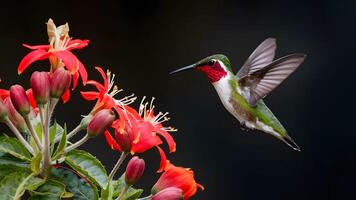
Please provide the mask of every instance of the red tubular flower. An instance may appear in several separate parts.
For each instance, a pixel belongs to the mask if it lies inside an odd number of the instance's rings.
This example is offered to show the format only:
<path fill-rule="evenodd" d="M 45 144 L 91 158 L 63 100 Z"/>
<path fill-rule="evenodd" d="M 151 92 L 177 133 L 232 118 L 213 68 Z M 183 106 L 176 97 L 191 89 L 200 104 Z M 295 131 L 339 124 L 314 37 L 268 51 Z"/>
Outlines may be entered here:
<path fill-rule="evenodd" d="M 10 94 L 11 100 L 14 106 L 19 113 L 23 116 L 25 116 L 29 114 L 30 112 L 30 104 L 29 99 L 23 87 L 19 85 L 12 85 L 10 89 Z"/>
<path fill-rule="evenodd" d="M 12 103 L 10 98 L 8 97 L 4 99 L 4 103 L 7 108 L 8 112 L 8 116 L 10 120 L 15 126 L 19 131 L 23 133 L 26 132 L 27 128 L 25 121 L 21 115 L 16 110 Z"/>
<path fill-rule="evenodd" d="M 30 81 L 31 86 L 34 97 L 38 105 L 39 104 L 46 104 L 49 99 L 50 95 L 50 77 L 48 73 L 49 72 L 37 72 L 37 71 L 32 74 Z"/>
<path fill-rule="evenodd" d="M 90 40 L 78 40 L 80 39 L 73 40 L 69 37 L 68 33 L 69 29 L 68 24 L 57 27 L 50 18 L 47 24 L 47 26 L 50 45 L 34 45 L 36 46 L 24 45 L 24 46 L 32 50 L 32 51 L 23 58 L 20 63 L 18 67 L 18 74 L 22 73 L 34 62 L 40 60 L 49 59 L 51 66 L 51 72 L 53 73 L 57 69 L 61 67 L 67 68 L 69 72 L 73 75 L 73 90 L 76 86 L 78 81 L 79 76 L 80 76 L 84 85 L 86 84 L 88 76 L 87 72 L 83 64 L 79 60 L 70 50 L 85 48 L 88 44 Z"/>
<path fill-rule="evenodd" d="M 90 121 L 88 126 L 87 129 L 87 134 L 91 137 L 95 137 L 99 134 L 103 132 L 110 127 L 115 119 L 115 115 L 113 111 L 109 109 L 104 109 L 95 114 L 91 121 Z"/>
<path fill-rule="evenodd" d="M 169 187 L 159 192 L 152 197 L 152 200 L 183 200 L 183 191 L 181 189 L 173 187 Z"/>
<path fill-rule="evenodd" d="M 152 99 L 149 109 L 147 103 L 143 104 L 143 100 L 140 106 L 140 110 L 138 114 L 132 107 L 126 106 L 124 108 L 126 112 L 124 114 L 124 118 L 120 117 L 113 125 L 113 128 L 115 128 L 115 140 L 112 136 L 107 130 L 105 133 L 106 139 L 109 145 L 113 150 L 131 152 L 131 154 L 142 153 L 154 147 L 156 147 L 160 155 L 161 159 L 160 167 L 158 171 L 160 172 L 165 169 L 166 163 L 166 157 L 165 152 L 158 146 L 163 143 L 160 137 L 162 137 L 166 140 L 170 150 L 170 152 L 174 152 L 176 148 L 176 145 L 173 138 L 167 131 L 176 131 L 176 129 L 163 127 L 162 122 L 169 120 L 166 116 L 168 113 L 165 114 L 161 113 L 155 116 L 154 111 L 153 101 Z"/>
<path fill-rule="evenodd" d="M 155 194 L 154 195 L 167 188 L 173 187 L 181 189 L 183 192 L 184 200 L 190 199 L 193 195 L 194 196 L 197 191 L 198 187 L 204 191 L 204 187 L 199 184 L 196 183 L 194 177 L 194 173 L 192 170 L 181 167 L 174 166 L 173 164 L 167 162 L 167 166 L 164 172 L 156 183 L 153 187 L 152 190 L 152 194 Z"/>
<path fill-rule="evenodd" d="M 53 73 L 51 78 L 50 81 L 50 93 L 51 97 L 55 98 L 59 98 L 62 97 L 63 101 L 66 102 L 69 100 L 70 94 L 69 89 L 71 82 L 71 76 L 69 72 L 63 68 L 59 68 Z"/>
<path fill-rule="evenodd" d="M 103 79 L 103 84 L 98 83 L 97 81 L 91 80 L 87 81 L 87 84 L 92 85 L 96 87 L 97 91 L 89 91 L 81 92 L 82 97 L 86 100 L 89 101 L 97 100 L 96 104 L 92 110 L 90 114 L 94 114 L 99 111 L 103 109 L 110 109 L 118 105 L 120 109 L 117 109 L 117 110 L 121 118 L 122 116 L 122 110 L 124 106 L 129 104 L 135 101 L 136 97 L 133 95 L 128 96 L 121 99 L 114 99 L 115 95 L 122 91 L 122 90 L 117 89 L 119 88 L 114 84 L 115 74 L 111 74 L 110 70 L 109 72 L 108 70 L 106 74 L 105 73 L 100 67 L 96 67 L 96 70 L 99 72 Z"/>
<path fill-rule="evenodd" d="M 126 184 L 131 185 L 135 184 L 141 177 L 143 175 L 145 168 L 145 164 L 144 160 L 139 158 L 140 157 L 134 156 L 129 162 L 126 168 L 125 175 L 125 180 Z"/>

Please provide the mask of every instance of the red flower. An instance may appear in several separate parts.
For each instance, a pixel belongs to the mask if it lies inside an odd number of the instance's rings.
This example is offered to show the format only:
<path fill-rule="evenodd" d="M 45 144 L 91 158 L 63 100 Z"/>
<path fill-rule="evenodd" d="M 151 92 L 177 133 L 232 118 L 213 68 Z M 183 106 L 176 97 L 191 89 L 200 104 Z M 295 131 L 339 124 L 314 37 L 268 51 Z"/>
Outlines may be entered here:
<path fill-rule="evenodd" d="M 115 95 L 122 91 L 122 90 L 117 89 L 119 88 L 114 84 L 115 74 L 111 74 L 109 70 L 105 75 L 105 72 L 99 67 L 94 68 L 99 72 L 103 79 L 103 84 L 98 83 L 97 81 L 91 80 L 87 81 L 87 84 L 92 85 L 96 87 L 97 91 L 91 91 L 81 92 L 82 97 L 86 100 L 89 101 L 97 100 L 96 104 L 90 114 L 94 114 L 103 109 L 110 109 L 116 106 L 117 105 L 121 109 L 117 109 L 118 113 L 122 115 L 122 111 L 121 111 L 124 107 L 124 106 L 129 104 L 135 101 L 136 97 L 135 98 L 133 94 L 131 95 L 118 100 L 114 98 Z"/>
<path fill-rule="evenodd" d="M 189 199 L 193 196 L 194 196 L 197 191 L 198 187 L 204 191 L 204 187 L 199 184 L 195 182 L 194 176 L 194 172 L 191 170 L 186 168 L 174 166 L 174 165 L 168 162 L 166 168 L 164 172 L 156 183 L 153 187 L 152 190 L 152 194 L 156 194 L 161 191 L 167 188 L 173 187 L 181 189 L 183 191 L 184 199 L 185 200 Z"/>
<path fill-rule="evenodd" d="M 109 145 L 113 150 L 122 151 L 128 151 L 132 154 L 138 153 L 142 153 L 154 147 L 158 149 L 161 159 L 160 165 L 159 172 L 165 169 L 167 161 L 165 152 L 158 146 L 163 143 L 160 136 L 164 138 L 167 142 L 170 150 L 170 152 L 174 152 L 176 148 L 176 145 L 173 138 L 167 131 L 177 131 L 170 127 L 168 128 L 164 127 L 161 123 L 168 120 L 168 118 L 165 118 L 167 114 L 159 113 L 156 117 L 154 114 L 154 107 L 151 102 L 149 110 L 147 110 L 147 103 L 143 107 L 143 100 L 140 107 L 140 112 L 138 113 L 132 108 L 128 106 L 125 106 L 125 118 L 120 117 L 113 125 L 115 129 L 115 140 L 112 136 L 107 130 L 105 133 L 106 139 Z M 126 136 L 125 134 L 131 134 Z M 142 113 L 143 119 L 141 116 Z"/>
<path fill-rule="evenodd" d="M 68 24 L 57 27 L 50 18 L 47 24 L 50 44 L 48 45 L 38 45 L 32 46 L 24 44 L 24 46 L 32 50 L 33 50 L 24 57 L 21 61 L 18 67 L 18 73 L 20 74 L 28 68 L 30 64 L 36 61 L 40 60 L 49 59 L 51 64 L 51 72 L 53 73 L 56 69 L 60 67 L 64 67 L 68 69 L 73 76 L 73 90 L 76 86 L 78 81 L 79 75 L 85 85 L 86 84 L 88 75 L 86 70 L 83 64 L 79 60 L 70 50 L 85 48 L 88 44 L 90 40 L 81 40 L 77 39 L 73 40 L 69 37 L 68 33 L 69 29 Z"/>

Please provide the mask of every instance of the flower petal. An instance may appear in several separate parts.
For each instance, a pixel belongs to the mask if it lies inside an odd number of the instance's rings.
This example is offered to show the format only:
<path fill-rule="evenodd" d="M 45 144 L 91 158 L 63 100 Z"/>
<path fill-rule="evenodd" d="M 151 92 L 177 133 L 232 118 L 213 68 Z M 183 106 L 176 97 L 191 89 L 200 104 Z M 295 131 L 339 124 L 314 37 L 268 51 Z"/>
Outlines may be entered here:
<path fill-rule="evenodd" d="M 72 89 L 73 91 L 76 87 L 78 83 L 79 75 L 78 71 L 77 73 L 74 74 L 73 77 Z"/>
<path fill-rule="evenodd" d="M 164 137 L 168 144 L 170 152 L 171 153 L 176 151 L 176 144 L 172 136 L 166 131 L 160 128 L 156 127 L 155 126 L 154 132 L 158 133 L 159 134 L 163 137 Z"/>
<path fill-rule="evenodd" d="M 85 100 L 90 101 L 94 100 L 98 98 L 99 94 L 98 92 L 88 91 L 86 92 L 80 92 L 82 96 Z"/>
<path fill-rule="evenodd" d="M 88 46 L 89 42 L 89 40 L 85 40 L 75 39 L 74 40 L 70 40 L 67 45 L 69 47 L 66 49 L 70 50 L 75 49 L 80 49 L 85 47 Z"/>
<path fill-rule="evenodd" d="M 23 44 L 23 46 L 29 49 L 33 50 L 42 49 L 46 50 L 50 49 L 50 45 L 31 45 Z"/>
<path fill-rule="evenodd" d="M 121 149 L 117 142 L 115 140 L 112 136 L 109 131 L 106 130 L 104 133 L 106 140 L 111 149 L 119 151 L 121 151 Z"/>
<path fill-rule="evenodd" d="M 161 160 L 160 159 L 160 164 L 159 168 L 157 172 L 159 173 L 163 172 L 166 168 L 167 162 L 167 158 L 164 151 L 157 145 L 156 147 L 159 152 Z"/>
<path fill-rule="evenodd" d="M 0 96 L 3 100 L 4 99 L 9 96 L 9 90 L 1 89 L 0 90 Z"/>
<path fill-rule="evenodd" d="M 62 98 L 62 100 L 64 104 L 68 102 L 70 98 L 70 90 L 69 89 L 67 90 L 66 91 L 61 98 Z"/>
<path fill-rule="evenodd" d="M 141 132 L 140 133 L 139 141 L 138 142 L 133 144 L 132 149 L 133 152 L 142 153 L 155 146 L 162 144 L 162 140 L 157 136 L 153 133 L 148 133 L 148 134 Z"/>
<path fill-rule="evenodd" d="M 88 82 L 87 80 L 87 84 L 92 85 L 96 87 L 98 91 L 102 93 L 106 91 L 103 90 L 105 90 L 104 86 L 98 82 L 93 80 L 89 80 Z"/>
<path fill-rule="evenodd" d="M 18 67 L 18 74 L 20 74 L 25 70 L 27 69 L 29 65 L 38 60 L 42 60 L 48 58 L 50 54 L 46 50 L 40 49 L 36 50 L 35 50 L 27 54 L 21 61 Z"/>
<path fill-rule="evenodd" d="M 78 60 L 79 64 L 79 73 L 81 77 L 83 84 L 84 85 L 86 85 L 88 77 L 88 74 L 86 69 L 82 63 Z"/>
<path fill-rule="evenodd" d="M 108 90 L 108 81 L 107 76 L 101 67 L 95 67 L 95 68 L 101 75 L 103 79 L 104 85 L 104 89 L 105 91 Z"/>
<path fill-rule="evenodd" d="M 56 58 L 61 59 L 61 60 L 73 76 L 77 71 L 78 73 L 79 67 L 79 61 L 77 57 L 74 54 L 67 50 L 63 50 L 61 51 L 53 51 L 52 53 Z"/>
<path fill-rule="evenodd" d="M 26 94 L 29 100 L 30 104 L 32 108 L 36 108 L 37 107 L 35 98 L 34 97 L 32 89 L 28 89 L 27 91 L 26 89 Z"/>

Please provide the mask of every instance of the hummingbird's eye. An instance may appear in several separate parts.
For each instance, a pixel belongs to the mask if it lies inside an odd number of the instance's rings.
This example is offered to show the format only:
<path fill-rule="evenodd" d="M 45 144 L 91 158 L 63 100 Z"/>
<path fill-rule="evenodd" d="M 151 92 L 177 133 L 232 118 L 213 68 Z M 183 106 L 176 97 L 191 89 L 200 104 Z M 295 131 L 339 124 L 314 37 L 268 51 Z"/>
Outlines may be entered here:
<path fill-rule="evenodd" d="M 209 60 L 208 63 L 209 66 L 213 66 L 215 63 L 215 61 L 213 60 Z"/>

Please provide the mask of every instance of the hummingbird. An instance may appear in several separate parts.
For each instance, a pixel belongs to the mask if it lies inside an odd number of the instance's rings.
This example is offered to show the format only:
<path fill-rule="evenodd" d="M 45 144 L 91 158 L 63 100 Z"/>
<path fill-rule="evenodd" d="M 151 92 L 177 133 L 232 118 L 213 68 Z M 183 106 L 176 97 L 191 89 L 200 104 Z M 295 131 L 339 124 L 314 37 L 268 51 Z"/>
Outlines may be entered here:
<path fill-rule="evenodd" d="M 275 60 L 274 59 L 277 46 L 275 38 L 267 38 L 252 53 L 240 69 L 237 74 L 234 74 L 229 60 L 225 55 L 217 54 L 207 57 L 191 65 L 172 71 L 170 74 L 194 69 L 203 72 L 214 87 L 223 105 L 229 113 L 233 115 L 240 123 L 241 129 L 246 131 L 256 129 L 272 135 L 282 141 L 295 150 L 300 151 L 300 147 L 296 143 L 288 134 L 286 130 L 280 122 L 266 105 L 263 100 L 266 96 L 278 86 L 292 73 L 299 67 L 306 57 L 306 55 L 301 53 L 296 53 L 285 56 Z"/>

